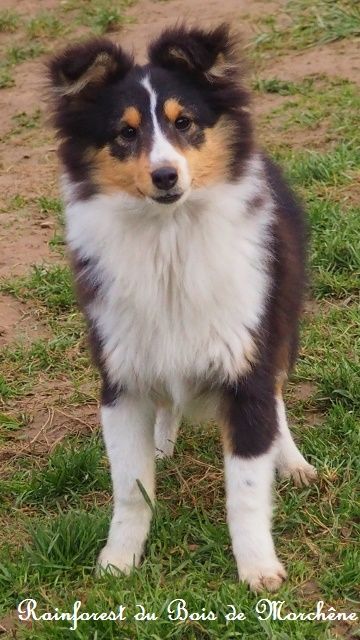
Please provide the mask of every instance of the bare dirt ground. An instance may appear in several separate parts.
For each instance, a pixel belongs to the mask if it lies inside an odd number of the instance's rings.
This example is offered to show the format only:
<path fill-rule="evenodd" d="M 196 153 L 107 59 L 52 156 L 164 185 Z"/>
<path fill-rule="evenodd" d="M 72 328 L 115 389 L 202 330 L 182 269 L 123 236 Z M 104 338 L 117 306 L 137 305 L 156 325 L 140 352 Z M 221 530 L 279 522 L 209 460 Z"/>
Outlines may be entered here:
<path fill-rule="evenodd" d="M 58 170 L 56 154 L 56 143 L 48 126 L 44 124 L 39 128 L 26 128 L 18 133 L 16 129 L 16 113 L 36 114 L 46 123 L 45 65 L 48 55 L 43 55 L 38 58 L 18 64 L 14 71 L 15 86 L 0 91 L 0 171 L 0 277 L 26 275 L 33 264 L 58 262 L 64 260 L 49 244 L 54 235 L 54 222 L 36 206 L 38 198 L 58 198 Z M 143 59 L 148 41 L 163 28 L 185 19 L 194 24 L 212 25 L 224 20 L 239 25 L 245 49 L 258 30 L 257 21 L 267 16 L 278 15 L 286 4 L 284 0 L 265 1 L 229 0 L 169 0 L 165 1 L 139 0 L 127 10 L 128 21 L 124 27 L 111 33 L 111 37 Z M 299 80 L 315 74 L 343 77 L 360 83 L 360 41 L 346 40 L 316 48 L 316 56 L 313 49 L 280 56 L 275 59 L 270 55 L 261 61 L 261 74 L 263 78 L 275 76 L 283 80 Z M 44 338 L 44 329 L 32 312 L 31 305 L 26 306 L 4 294 L 0 294 L 0 344 L 4 345 L 20 338 L 28 341 L 40 336 Z M 253 107 L 259 119 L 283 102 L 282 95 L 267 94 Z M 38 9 L 38 3 L 30 0 L 21 0 L 15 7 L 24 18 L 31 18 Z M 43 408 L 39 408 L 39 400 L 44 401 L 44 392 L 38 398 L 31 400 L 32 424 L 43 426 Z M 16 44 L 19 36 L 15 33 L 0 34 L 0 46 L 5 47 Z M 51 0 L 42 3 L 42 9 L 57 10 L 59 3 Z M 58 433 L 59 416 L 53 415 L 48 425 Z M 317 137 L 321 141 L 322 129 L 310 133 L 314 146 Z M 66 40 L 73 40 L 78 35 L 83 35 L 84 29 L 78 28 Z M 297 146 L 305 146 L 309 141 L 306 137 L 292 142 Z M 59 38 L 50 45 L 52 50 L 62 46 L 63 38 Z M 2 8 L 13 9 L 14 3 L 8 0 L 2 2 Z M 14 206 L 19 195 L 26 198 L 22 207 Z M 58 397 L 59 391 L 54 389 L 53 393 Z M 34 436 L 32 426 L 30 436 Z"/>
<path fill-rule="evenodd" d="M 276 64 L 276 76 L 281 79 L 292 80 L 297 80 L 313 74 L 322 74 L 333 76 L 342 77 L 360 84 L 360 45 L 359 40 L 335 42 L 321 47 L 317 47 L 315 57 L 313 49 L 285 58 Z"/>

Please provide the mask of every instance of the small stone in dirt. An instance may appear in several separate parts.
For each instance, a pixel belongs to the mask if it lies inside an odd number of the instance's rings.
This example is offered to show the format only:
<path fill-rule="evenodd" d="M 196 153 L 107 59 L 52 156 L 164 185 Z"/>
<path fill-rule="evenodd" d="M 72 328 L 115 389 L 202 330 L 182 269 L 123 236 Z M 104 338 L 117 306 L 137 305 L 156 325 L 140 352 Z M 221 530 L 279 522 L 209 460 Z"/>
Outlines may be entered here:
<path fill-rule="evenodd" d="M 316 581 L 308 580 L 310 581 L 305 582 L 300 588 L 300 590 L 303 596 L 311 596 L 316 595 L 321 596 L 321 593 L 319 585 Z"/>
<path fill-rule="evenodd" d="M 322 414 L 315 412 L 311 412 L 306 414 L 306 425 L 304 426 L 313 427 L 318 427 L 322 425 L 324 421 L 324 417 Z"/>
<path fill-rule="evenodd" d="M 304 401 L 308 400 L 310 397 L 316 393 L 317 388 L 315 384 L 311 382 L 301 382 L 303 383 L 298 383 L 294 389 L 294 395 L 297 400 Z"/>

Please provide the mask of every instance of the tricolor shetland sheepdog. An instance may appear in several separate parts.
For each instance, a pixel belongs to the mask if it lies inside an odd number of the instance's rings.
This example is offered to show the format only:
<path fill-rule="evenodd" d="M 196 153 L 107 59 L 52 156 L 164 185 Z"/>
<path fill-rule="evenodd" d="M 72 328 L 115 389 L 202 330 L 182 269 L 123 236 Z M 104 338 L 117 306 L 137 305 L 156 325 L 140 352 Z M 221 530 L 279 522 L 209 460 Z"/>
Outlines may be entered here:
<path fill-rule="evenodd" d="M 283 385 L 295 359 L 305 274 L 304 261 L 305 234 L 302 210 L 277 167 L 254 142 L 249 97 L 243 85 L 240 55 L 236 40 L 225 24 L 209 31 L 184 27 L 166 30 L 148 47 L 148 63 L 141 67 L 122 48 L 103 38 L 68 48 L 50 61 L 53 119 L 60 141 L 59 154 L 63 170 L 62 187 L 66 206 L 67 238 L 80 304 L 86 318 L 93 356 L 102 378 L 101 417 L 114 488 L 114 508 L 108 539 L 98 559 L 100 569 L 128 571 L 141 560 L 152 514 L 143 489 L 153 501 L 155 489 L 155 456 L 172 456 L 181 415 L 212 415 L 222 428 L 228 521 L 239 577 L 254 589 L 278 589 L 287 574 L 276 555 L 271 533 L 272 483 L 275 469 L 299 483 L 308 483 L 317 473 L 300 454 L 289 431 L 282 394 Z"/>

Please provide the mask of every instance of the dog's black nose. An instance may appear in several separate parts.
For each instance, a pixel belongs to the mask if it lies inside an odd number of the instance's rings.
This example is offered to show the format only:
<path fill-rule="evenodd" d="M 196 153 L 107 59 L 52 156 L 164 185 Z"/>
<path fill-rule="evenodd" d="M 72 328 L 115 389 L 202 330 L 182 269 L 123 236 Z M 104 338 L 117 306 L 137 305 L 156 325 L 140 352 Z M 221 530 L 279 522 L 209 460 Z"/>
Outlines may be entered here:
<path fill-rule="evenodd" d="M 153 183 L 158 189 L 164 190 L 168 190 L 172 188 L 176 183 L 178 179 L 178 175 L 177 171 L 174 167 L 166 166 L 160 168 L 153 171 L 151 175 Z"/>

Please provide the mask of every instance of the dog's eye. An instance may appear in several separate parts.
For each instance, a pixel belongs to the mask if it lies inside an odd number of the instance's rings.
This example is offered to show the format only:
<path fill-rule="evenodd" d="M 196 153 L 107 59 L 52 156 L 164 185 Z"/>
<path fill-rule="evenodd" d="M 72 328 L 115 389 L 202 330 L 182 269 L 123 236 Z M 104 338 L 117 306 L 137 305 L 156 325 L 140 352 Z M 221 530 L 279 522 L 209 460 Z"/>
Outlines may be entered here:
<path fill-rule="evenodd" d="M 124 139 L 129 141 L 135 139 L 137 134 L 137 129 L 127 125 L 126 125 L 121 128 L 121 129 L 119 133 L 120 136 Z"/>
<path fill-rule="evenodd" d="M 178 130 L 183 131 L 185 131 L 190 128 L 191 124 L 191 119 L 185 116 L 179 116 L 175 121 L 175 126 Z"/>

